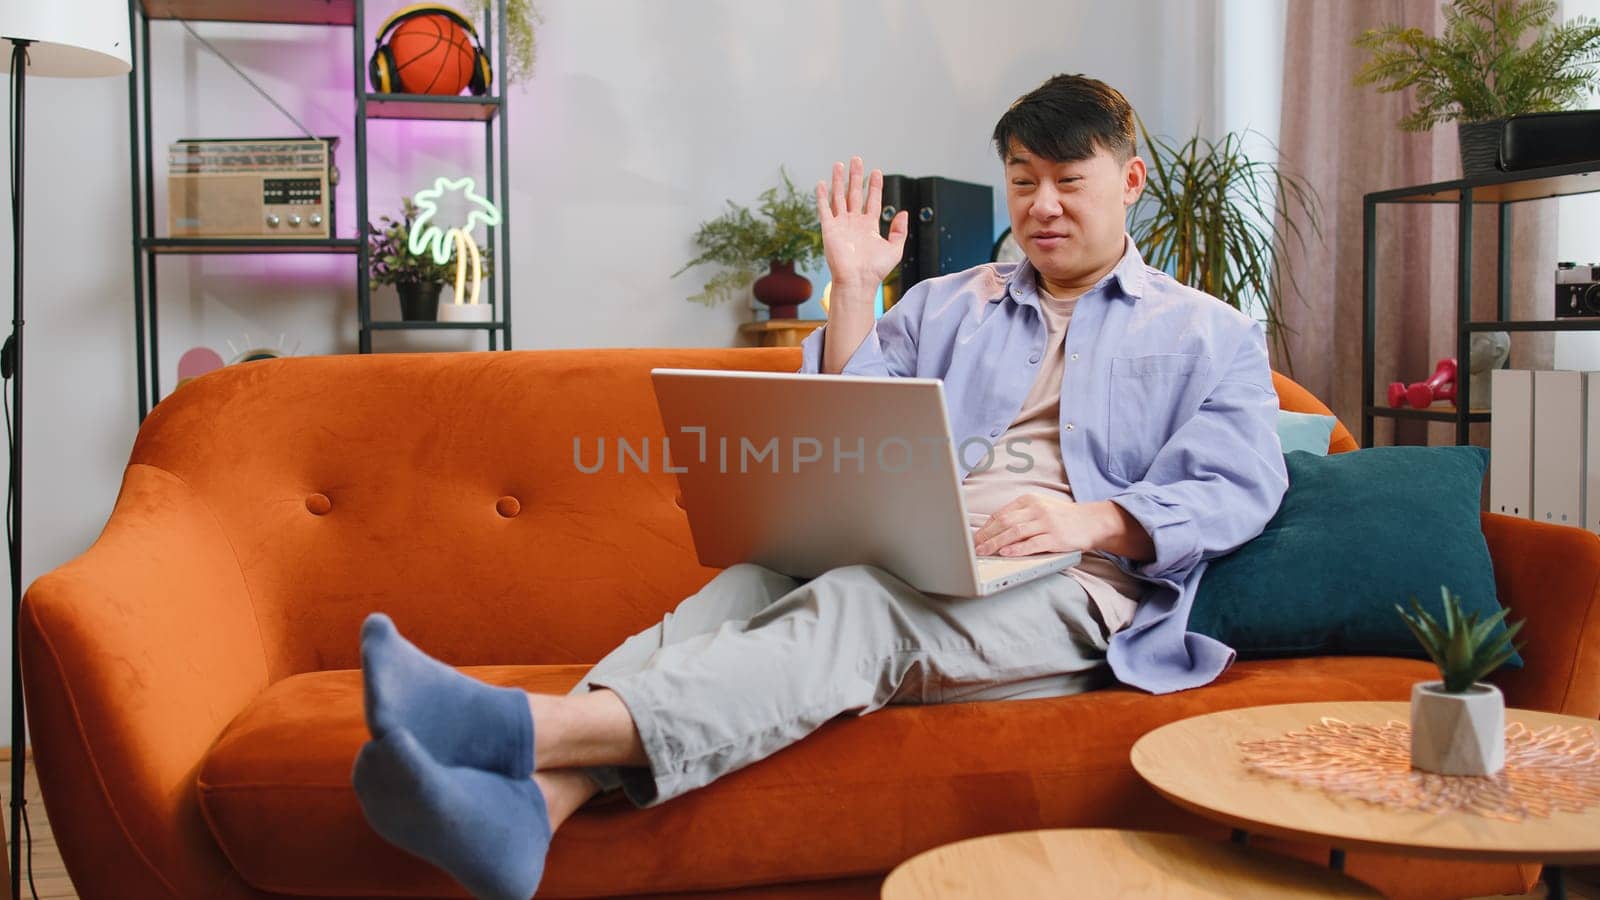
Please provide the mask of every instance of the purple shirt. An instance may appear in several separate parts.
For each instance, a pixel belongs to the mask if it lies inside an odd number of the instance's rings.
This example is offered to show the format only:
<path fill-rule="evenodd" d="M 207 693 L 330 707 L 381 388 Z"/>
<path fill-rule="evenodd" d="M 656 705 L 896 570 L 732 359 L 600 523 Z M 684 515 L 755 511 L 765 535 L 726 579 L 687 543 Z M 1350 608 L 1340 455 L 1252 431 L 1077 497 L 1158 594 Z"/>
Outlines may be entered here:
<path fill-rule="evenodd" d="M 1113 500 L 1128 511 L 1152 536 L 1156 559 L 1143 564 L 1107 554 L 1121 568 L 1148 583 L 1132 623 L 1111 638 L 1107 660 L 1119 681 L 1159 694 L 1208 684 L 1232 663 L 1235 651 L 1215 639 L 1186 631 L 1189 610 L 1208 560 L 1226 554 L 1262 532 L 1287 490 L 1287 475 L 1275 425 L 1278 405 L 1261 326 L 1250 317 L 1147 266 L 1130 238 L 1118 268 L 1079 298 L 1065 341 L 1066 366 L 1061 386 L 1060 441 L 1062 463 L 1079 502 Z M 1036 269 L 1025 262 L 983 265 L 917 283 L 877 323 L 850 358 L 842 374 L 942 378 L 954 442 L 997 439 L 1015 419 L 1035 379 L 1048 330 L 1039 310 Z M 803 341 L 802 373 L 821 373 L 826 325 Z M 957 454 L 963 477 L 982 454 Z"/>

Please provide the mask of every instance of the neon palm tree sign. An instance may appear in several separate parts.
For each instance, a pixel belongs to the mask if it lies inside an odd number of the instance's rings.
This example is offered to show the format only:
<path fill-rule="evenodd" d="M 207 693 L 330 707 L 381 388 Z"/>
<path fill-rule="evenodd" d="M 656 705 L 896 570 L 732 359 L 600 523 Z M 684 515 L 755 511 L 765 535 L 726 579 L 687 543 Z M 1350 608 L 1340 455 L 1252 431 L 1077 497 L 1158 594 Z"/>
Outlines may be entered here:
<path fill-rule="evenodd" d="M 471 232 L 480 220 L 488 227 L 499 226 L 502 216 L 495 205 L 476 191 L 475 180 L 469 176 L 456 179 L 438 177 L 431 188 L 417 192 L 413 198 L 420 211 L 411 228 L 407 248 L 415 255 L 431 254 L 435 262 L 443 266 L 454 256 L 457 264 L 454 291 L 454 304 L 462 306 L 469 257 L 472 269 L 472 285 L 469 304 L 478 304 L 482 274 L 481 251 Z M 472 208 L 463 226 L 442 229 L 431 221 L 438 212 L 438 201 L 446 192 L 460 190 Z"/>

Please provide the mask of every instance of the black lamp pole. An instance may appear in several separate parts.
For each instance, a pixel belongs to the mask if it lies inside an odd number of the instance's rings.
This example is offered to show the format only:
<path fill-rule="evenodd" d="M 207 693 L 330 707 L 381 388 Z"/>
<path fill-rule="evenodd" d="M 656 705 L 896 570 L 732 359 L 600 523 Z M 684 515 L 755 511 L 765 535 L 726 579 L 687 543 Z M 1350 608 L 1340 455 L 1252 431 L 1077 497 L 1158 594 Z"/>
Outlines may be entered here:
<path fill-rule="evenodd" d="M 13 331 L 0 350 L 0 376 L 10 381 L 14 408 L 14 438 L 11 448 L 9 482 L 11 503 L 8 526 L 11 592 L 11 678 L 12 690 L 11 843 L 10 848 L 11 898 L 20 898 L 21 870 L 21 822 L 24 803 L 25 729 L 19 648 L 20 603 L 22 596 L 22 461 L 23 443 L 22 386 L 23 272 L 23 172 L 25 107 L 26 47 L 33 41 L 12 38 L 11 72 L 15 101 L 14 142 L 12 147 L 11 172 L 13 232 Z"/>

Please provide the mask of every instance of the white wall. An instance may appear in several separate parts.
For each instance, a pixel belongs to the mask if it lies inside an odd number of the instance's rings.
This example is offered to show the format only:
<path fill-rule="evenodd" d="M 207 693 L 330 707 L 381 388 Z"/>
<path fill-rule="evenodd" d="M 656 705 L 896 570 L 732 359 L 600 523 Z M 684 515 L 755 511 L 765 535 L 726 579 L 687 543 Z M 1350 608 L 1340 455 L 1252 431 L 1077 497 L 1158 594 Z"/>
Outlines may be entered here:
<path fill-rule="evenodd" d="M 995 0 L 789 0 L 755 3 L 726 0 L 538 0 L 545 17 L 537 77 L 509 97 L 515 342 L 518 348 L 729 345 L 750 311 L 738 303 L 710 310 L 684 301 L 698 283 L 667 277 L 692 255 L 690 234 L 730 198 L 747 203 L 775 180 L 781 163 L 804 188 L 852 153 L 887 171 L 942 175 L 996 185 L 996 230 L 1005 226 L 999 166 L 987 138 L 1008 103 L 1058 71 L 1091 73 L 1123 89 L 1153 130 L 1173 134 L 1215 130 L 1218 76 L 1216 3 Z M 27 83 L 27 417 L 24 583 L 80 553 L 96 537 L 114 501 L 136 427 L 132 315 L 127 80 L 70 81 L 38 78 Z M 356 340 L 351 258 L 175 258 L 160 263 L 162 380 L 170 391 L 179 354 L 190 346 L 284 341 L 304 354 L 353 351 Z M 318 133 L 344 134 L 339 221 L 346 236 L 354 232 L 349 32 L 343 29 L 202 24 L 196 27 Z M 179 137 L 293 135 L 295 128 L 175 24 L 157 21 L 154 30 L 158 196 L 165 144 Z M 463 125 L 379 123 L 370 128 L 373 217 L 439 175 L 480 169 L 482 133 Z M 377 335 L 378 350 L 485 347 L 480 335 Z M 385 291 L 374 300 L 379 317 L 395 316 L 393 294 Z M 0 215 L 0 252 L 10 259 L 10 217 Z M 401 5 L 370 3 L 369 21 Z M 0 699 L 0 722 L 10 721 L 8 693 Z"/>
<path fill-rule="evenodd" d="M 1553 312 L 1554 263 L 1561 260 L 1582 263 L 1600 263 L 1600 193 L 1557 199 L 1557 259 L 1536 261 L 1551 271 L 1551 297 L 1549 301 Z M 1600 370 L 1600 332 L 1572 332 L 1555 334 L 1553 366 L 1558 369 Z M 1575 17 L 1600 18 L 1600 0 L 1562 0 L 1562 18 L 1569 21 Z M 1585 107 L 1600 108 L 1600 96 L 1592 92 Z"/>

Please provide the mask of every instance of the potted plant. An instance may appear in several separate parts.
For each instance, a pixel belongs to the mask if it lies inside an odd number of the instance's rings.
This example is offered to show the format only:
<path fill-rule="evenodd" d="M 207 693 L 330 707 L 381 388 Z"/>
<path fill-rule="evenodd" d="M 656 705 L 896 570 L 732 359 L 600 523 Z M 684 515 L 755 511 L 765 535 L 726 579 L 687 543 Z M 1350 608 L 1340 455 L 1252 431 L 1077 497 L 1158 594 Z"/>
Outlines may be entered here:
<path fill-rule="evenodd" d="M 1496 686 L 1480 681 L 1507 661 L 1519 648 L 1510 643 L 1524 622 L 1495 630 L 1510 610 L 1503 609 L 1481 622 L 1477 613 L 1462 616 L 1459 597 L 1441 586 L 1444 620 L 1442 625 L 1412 597 L 1410 614 L 1396 604 L 1396 609 L 1440 671 L 1441 681 L 1414 684 L 1411 699 L 1411 759 L 1413 768 L 1438 774 L 1488 776 L 1504 767 L 1504 697 Z"/>
<path fill-rule="evenodd" d="M 1445 30 L 1436 38 L 1419 29 L 1390 25 L 1364 31 L 1354 43 L 1373 55 L 1356 75 L 1356 84 L 1376 84 L 1383 93 L 1416 87 L 1416 109 L 1398 122 L 1403 131 L 1425 131 L 1445 121 L 1460 121 L 1459 146 L 1465 176 L 1497 169 L 1501 136 L 1508 116 L 1570 109 L 1582 100 L 1593 83 L 1600 54 L 1600 23 L 1580 17 L 1562 26 L 1553 25 L 1559 6 L 1552 0 L 1453 0 L 1444 7 Z"/>
<path fill-rule="evenodd" d="M 531 0 L 506 0 L 507 71 L 500 74 L 506 85 L 524 82 L 531 77 L 536 63 L 537 47 L 535 23 L 543 23 L 543 18 Z M 497 0 L 467 0 L 473 16 L 480 19 L 496 6 Z"/>
<path fill-rule="evenodd" d="M 794 271 L 822 257 L 822 239 L 814 198 L 799 193 L 782 169 L 782 195 L 776 186 L 760 194 L 759 218 L 747 208 L 728 201 L 729 210 L 715 219 L 700 224 L 693 241 L 701 253 L 673 274 L 672 278 L 699 264 L 716 264 L 724 269 L 709 279 L 700 292 L 688 299 L 708 305 L 728 299 L 750 287 L 758 300 L 770 306 L 772 319 L 796 318 L 798 305 L 811 297 L 812 282 Z M 764 268 L 768 274 L 757 279 Z"/>
<path fill-rule="evenodd" d="M 1267 337 L 1275 343 L 1287 374 L 1293 374 L 1279 302 L 1285 294 L 1299 295 L 1299 284 L 1280 261 L 1279 250 L 1292 240 L 1304 247 L 1306 238 L 1291 211 L 1302 210 L 1309 227 L 1320 241 L 1319 201 L 1313 189 L 1301 178 L 1281 171 L 1276 164 L 1251 158 L 1245 150 L 1246 132 L 1230 132 L 1214 142 L 1196 135 L 1180 144 L 1150 135 L 1141 120 L 1139 126 L 1147 151 L 1148 173 L 1145 189 L 1134 209 L 1132 237 L 1149 264 L 1170 272 L 1176 280 L 1216 297 L 1239 310 L 1252 301 L 1263 307 Z"/>
<path fill-rule="evenodd" d="M 399 295 L 402 319 L 409 321 L 435 321 L 438 315 L 439 297 L 445 285 L 455 280 L 457 264 L 454 260 L 442 264 L 435 261 L 431 253 L 412 254 L 408 245 L 411 230 L 421 209 L 408 197 L 403 197 L 400 220 L 381 215 L 382 229 L 369 224 L 369 274 L 372 285 L 394 285 Z M 481 249 L 483 277 L 487 278 L 492 276 L 491 247 L 485 246 Z"/>

